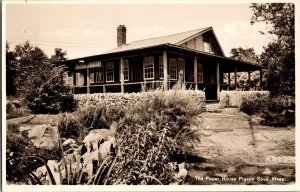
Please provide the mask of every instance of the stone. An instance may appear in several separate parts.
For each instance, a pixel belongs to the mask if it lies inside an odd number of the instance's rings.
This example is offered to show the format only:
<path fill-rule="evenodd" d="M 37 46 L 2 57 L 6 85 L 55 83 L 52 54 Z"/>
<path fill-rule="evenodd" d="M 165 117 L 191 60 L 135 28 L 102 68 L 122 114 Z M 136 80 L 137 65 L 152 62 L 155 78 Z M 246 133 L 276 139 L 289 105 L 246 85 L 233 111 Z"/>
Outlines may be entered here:
<path fill-rule="evenodd" d="M 180 169 L 179 172 L 174 174 L 174 177 L 175 179 L 184 181 L 187 176 L 188 172 L 186 169 Z"/>
<path fill-rule="evenodd" d="M 215 176 L 218 177 L 222 178 L 223 177 L 227 177 L 229 176 L 225 173 L 216 173 Z"/>
<path fill-rule="evenodd" d="M 205 177 L 207 173 L 208 172 L 204 171 L 190 170 L 192 171 L 188 171 L 187 176 L 188 177 L 196 181 L 200 179 L 201 178 Z"/>
<path fill-rule="evenodd" d="M 58 139 L 57 128 L 56 126 L 52 126 L 48 124 L 43 124 L 39 125 L 30 125 L 31 129 L 29 130 L 28 131 L 28 136 L 36 147 L 41 148 L 48 149 L 50 150 L 58 146 Z"/>
<path fill-rule="evenodd" d="M 255 166 L 251 166 L 249 167 L 245 167 L 240 170 L 242 174 L 243 173 L 245 175 L 254 175 L 258 173 L 259 171 L 259 169 Z"/>
<path fill-rule="evenodd" d="M 236 172 L 234 171 L 236 170 L 235 167 L 229 167 L 228 169 L 227 167 L 227 172 L 230 173 Z"/>
<path fill-rule="evenodd" d="M 62 145 L 64 146 L 62 147 L 71 146 L 71 144 L 76 144 L 76 141 L 74 139 L 68 138 L 70 139 L 65 140 Z"/>
<path fill-rule="evenodd" d="M 262 174 L 267 175 L 269 175 L 273 172 L 268 168 L 269 167 L 265 168 L 263 172 L 262 173 Z"/>
<path fill-rule="evenodd" d="M 279 172 L 277 173 L 285 177 L 291 177 L 294 173 L 294 169 L 283 169 L 281 170 L 276 171 Z"/>

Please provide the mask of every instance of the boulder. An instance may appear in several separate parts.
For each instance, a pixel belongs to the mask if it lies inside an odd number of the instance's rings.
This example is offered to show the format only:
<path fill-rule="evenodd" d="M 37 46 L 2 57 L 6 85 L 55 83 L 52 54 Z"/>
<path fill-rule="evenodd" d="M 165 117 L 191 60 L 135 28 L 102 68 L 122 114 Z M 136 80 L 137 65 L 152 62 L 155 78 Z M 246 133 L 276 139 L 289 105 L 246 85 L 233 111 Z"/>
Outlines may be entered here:
<path fill-rule="evenodd" d="M 245 167 L 240 170 L 242 174 L 243 173 L 245 175 L 254 175 L 258 173 L 259 171 L 259 169 L 255 166 L 251 166 L 249 167 Z"/>

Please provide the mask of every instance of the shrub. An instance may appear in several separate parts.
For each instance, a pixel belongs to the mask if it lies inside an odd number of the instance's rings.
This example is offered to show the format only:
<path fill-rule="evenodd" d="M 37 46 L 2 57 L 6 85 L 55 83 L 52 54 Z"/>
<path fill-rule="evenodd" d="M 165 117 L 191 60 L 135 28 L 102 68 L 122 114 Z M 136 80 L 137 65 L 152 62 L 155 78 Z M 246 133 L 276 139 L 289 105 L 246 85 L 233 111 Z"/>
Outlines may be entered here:
<path fill-rule="evenodd" d="M 261 114 L 261 116 L 265 119 L 261 122 L 265 125 L 274 126 L 285 126 L 293 124 L 295 124 L 295 100 L 293 97 L 287 96 L 281 96 L 269 98 L 261 95 L 257 95 L 257 96 L 244 97 L 242 103 L 240 107 L 240 111 L 247 113 L 248 115 Z"/>
<path fill-rule="evenodd" d="M 7 135 L 6 150 L 6 180 L 14 182 L 24 182 L 32 176 L 34 170 L 44 164 L 29 157 L 34 156 L 39 157 L 46 161 L 52 159 L 61 159 L 61 152 L 57 149 L 53 150 L 41 149 L 37 149 L 31 141 L 27 136 L 26 132 L 19 134 L 13 133 L 8 129 Z"/>
<path fill-rule="evenodd" d="M 60 124 L 60 132 L 66 133 L 75 130 L 73 136 L 78 135 L 78 129 L 80 134 L 88 131 L 94 128 L 107 128 L 114 121 L 118 122 L 118 129 L 116 137 L 117 148 L 118 150 L 117 155 L 109 158 L 105 163 L 109 169 L 98 166 L 98 172 L 105 176 L 105 184 L 169 184 L 175 181 L 173 169 L 169 164 L 173 156 L 177 154 L 183 154 L 199 141 L 198 129 L 193 129 L 194 125 L 199 125 L 198 116 L 202 111 L 202 100 L 191 96 L 192 91 L 177 91 L 173 90 L 165 92 L 157 90 L 150 92 L 133 95 L 111 94 L 101 95 L 100 99 L 95 99 L 96 95 L 82 96 L 81 100 L 80 109 L 73 114 L 70 118 L 79 120 L 75 123 L 66 123 L 67 119 L 63 118 Z M 98 164 L 103 166 L 104 160 Z M 80 127 L 84 130 L 80 132 Z M 73 125 L 77 127 L 73 129 Z"/>
<path fill-rule="evenodd" d="M 168 92 L 158 92 L 147 98 L 142 99 L 133 106 L 120 124 L 116 139 L 117 144 L 120 148 L 120 156 L 117 161 L 110 178 L 110 183 L 133 184 L 163 184 L 169 184 L 175 181 L 172 168 L 168 164 L 171 160 L 172 156 L 178 153 L 185 153 L 192 144 L 199 141 L 198 130 L 193 130 L 191 126 L 194 122 L 196 117 L 201 113 L 201 108 L 195 104 L 195 100 L 185 93 L 180 91 L 172 91 Z"/>
<path fill-rule="evenodd" d="M 270 99 L 266 108 L 263 114 L 264 120 L 262 123 L 266 125 L 275 126 L 275 127 L 282 126 L 294 125 L 295 123 L 295 98 L 290 96 L 278 96 Z"/>
<path fill-rule="evenodd" d="M 77 105 L 75 99 L 74 101 L 73 95 L 69 93 L 71 88 L 64 84 L 63 79 L 62 73 L 63 73 L 62 69 L 58 68 L 54 68 L 46 73 L 44 75 L 41 79 L 35 79 L 34 84 L 34 89 L 28 90 L 25 96 L 26 101 L 28 106 L 34 114 L 40 113 L 45 114 L 56 114 L 62 112 L 68 111 L 70 112 L 74 111 Z"/>
<path fill-rule="evenodd" d="M 269 96 L 263 96 L 259 94 L 255 94 L 257 95 L 252 95 L 244 96 L 242 100 L 241 106 L 240 107 L 240 111 L 241 111 L 249 115 L 260 114 L 258 113 L 264 112 L 269 100 L 268 97 Z"/>
<path fill-rule="evenodd" d="M 30 114 L 30 110 L 28 108 L 24 103 L 18 104 L 16 106 L 16 104 L 12 102 L 8 102 L 6 105 L 6 119 L 10 119 L 15 118 L 22 117 Z"/>
<path fill-rule="evenodd" d="M 59 134 L 61 137 L 68 138 L 77 139 L 82 137 L 81 132 L 82 127 L 81 125 L 78 121 L 75 115 L 71 113 L 64 113 L 60 119 L 58 125 Z"/>

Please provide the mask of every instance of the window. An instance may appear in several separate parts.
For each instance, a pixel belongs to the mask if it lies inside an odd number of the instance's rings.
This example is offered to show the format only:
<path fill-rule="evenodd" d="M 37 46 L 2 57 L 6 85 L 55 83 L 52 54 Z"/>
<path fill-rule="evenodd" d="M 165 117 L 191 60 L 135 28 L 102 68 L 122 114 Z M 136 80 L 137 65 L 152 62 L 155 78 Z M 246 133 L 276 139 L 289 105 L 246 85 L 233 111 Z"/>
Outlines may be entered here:
<path fill-rule="evenodd" d="M 104 83 L 104 74 L 102 66 L 101 68 L 97 68 L 95 69 L 96 83 Z"/>
<path fill-rule="evenodd" d="M 106 82 L 114 82 L 114 64 L 113 62 L 110 62 L 106 63 Z"/>
<path fill-rule="evenodd" d="M 128 60 L 124 60 L 123 63 L 124 61 L 124 81 L 129 81 L 129 64 Z M 121 79 L 121 64 L 120 66 L 120 81 Z"/>
<path fill-rule="evenodd" d="M 203 65 L 199 63 L 197 63 L 197 82 L 199 83 L 203 83 Z"/>
<path fill-rule="evenodd" d="M 89 80 L 90 84 L 95 83 L 94 76 L 94 68 L 90 68 L 92 69 L 89 69 Z"/>
<path fill-rule="evenodd" d="M 76 72 L 76 86 L 83 86 L 84 84 L 84 72 Z"/>
<path fill-rule="evenodd" d="M 204 46 L 204 52 L 206 52 L 210 53 L 210 45 L 208 41 L 205 41 L 203 42 Z"/>
<path fill-rule="evenodd" d="M 73 72 L 69 72 L 68 75 L 68 85 L 73 85 Z"/>
<path fill-rule="evenodd" d="M 144 65 L 144 79 L 153 79 L 154 77 L 154 58 L 152 57 L 144 57 L 143 63 Z"/>
<path fill-rule="evenodd" d="M 182 71 L 183 73 L 183 81 L 185 81 L 185 60 L 182 58 L 178 58 L 178 68 L 179 72 Z"/>
<path fill-rule="evenodd" d="M 164 78 L 163 63 L 163 57 L 161 56 L 159 56 L 159 78 L 162 79 Z"/>
<path fill-rule="evenodd" d="M 171 58 L 169 60 L 169 71 L 170 79 L 172 80 L 176 80 L 177 78 L 177 59 Z"/>

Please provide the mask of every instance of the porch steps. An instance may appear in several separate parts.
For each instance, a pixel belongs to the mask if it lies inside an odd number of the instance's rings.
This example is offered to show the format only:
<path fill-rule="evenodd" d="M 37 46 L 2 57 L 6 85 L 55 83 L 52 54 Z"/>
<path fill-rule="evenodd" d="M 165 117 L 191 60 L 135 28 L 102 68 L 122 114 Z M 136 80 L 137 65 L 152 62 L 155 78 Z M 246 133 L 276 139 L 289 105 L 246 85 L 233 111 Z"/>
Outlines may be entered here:
<path fill-rule="evenodd" d="M 206 112 L 221 112 L 222 106 L 218 103 L 206 103 Z"/>

